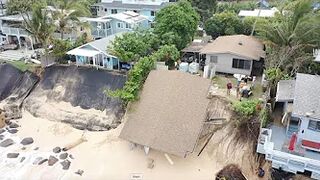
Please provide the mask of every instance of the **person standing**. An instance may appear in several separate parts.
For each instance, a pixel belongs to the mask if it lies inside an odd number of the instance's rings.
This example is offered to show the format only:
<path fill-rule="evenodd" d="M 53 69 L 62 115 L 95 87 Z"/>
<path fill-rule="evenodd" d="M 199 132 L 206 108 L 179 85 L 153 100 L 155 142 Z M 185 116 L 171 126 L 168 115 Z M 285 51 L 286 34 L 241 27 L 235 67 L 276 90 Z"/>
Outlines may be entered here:
<path fill-rule="evenodd" d="M 232 84 L 230 80 L 228 80 L 227 87 L 227 95 L 230 95 L 232 87 Z"/>

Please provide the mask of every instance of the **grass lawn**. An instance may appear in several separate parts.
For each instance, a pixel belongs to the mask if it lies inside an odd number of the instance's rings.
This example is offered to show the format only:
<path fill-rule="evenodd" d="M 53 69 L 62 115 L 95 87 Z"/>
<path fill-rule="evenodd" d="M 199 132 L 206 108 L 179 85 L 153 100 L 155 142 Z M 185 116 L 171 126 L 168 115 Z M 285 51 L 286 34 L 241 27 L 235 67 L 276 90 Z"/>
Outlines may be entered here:
<path fill-rule="evenodd" d="M 15 67 L 22 71 L 23 71 L 23 72 L 28 70 L 32 72 L 37 65 L 30 63 L 26 63 L 23 61 L 9 61 L 6 63 L 9 63 L 13 65 Z"/>

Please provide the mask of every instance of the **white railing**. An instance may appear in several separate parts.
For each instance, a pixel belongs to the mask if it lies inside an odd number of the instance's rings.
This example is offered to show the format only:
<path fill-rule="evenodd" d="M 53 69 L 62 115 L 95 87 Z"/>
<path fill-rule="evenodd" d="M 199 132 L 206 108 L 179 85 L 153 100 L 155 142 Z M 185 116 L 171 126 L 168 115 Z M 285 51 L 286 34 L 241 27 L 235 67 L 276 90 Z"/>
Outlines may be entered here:
<path fill-rule="evenodd" d="M 261 147 L 263 147 L 264 154 L 266 154 L 266 159 L 270 161 L 285 165 L 286 166 L 290 169 L 290 165 L 291 166 L 297 171 L 304 172 L 304 170 L 306 170 L 320 174 L 320 161 L 288 153 L 273 149 L 274 145 L 274 144 L 271 140 L 272 130 L 263 128 L 260 132 L 267 131 L 268 133 L 269 134 L 265 135 L 260 134 L 260 138 L 264 138 L 264 143 L 260 145 L 260 154 L 261 152 Z"/>
<path fill-rule="evenodd" d="M 66 40 L 67 39 L 72 40 L 76 40 L 77 36 L 75 34 L 71 33 L 65 33 L 67 34 L 63 34 L 63 39 Z M 61 33 L 54 33 L 53 36 L 54 38 L 59 39 L 61 38 Z"/>
<path fill-rule="evenodd" d="M 21 28 L 17 28 L 2 26 L 1 29 L 3 34 L 9 35 L 20 36 L 29 36 L 29 34 L 26 30 Z"/>

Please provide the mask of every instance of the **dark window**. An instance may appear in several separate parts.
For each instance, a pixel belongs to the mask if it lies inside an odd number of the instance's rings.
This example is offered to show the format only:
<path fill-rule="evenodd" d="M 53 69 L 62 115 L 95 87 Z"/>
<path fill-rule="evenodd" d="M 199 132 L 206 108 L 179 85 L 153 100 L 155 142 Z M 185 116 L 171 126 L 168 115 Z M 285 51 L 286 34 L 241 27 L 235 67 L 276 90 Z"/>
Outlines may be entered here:
<path fill-rule="evenodd" d="M 244 69 L 250 70 L 251 66 L 251 61 L 240 59 L 238 59 L 234 58 L 232 64 L 232 66 L 233 68 Z"/>
<path fill-rule="evenodd" d="M 117 9 L 111 9 L 111 14 L 117 14 Z"/>
<path fill-rule="evenodd" d="M 155 16 L 156 14 L 156 12 L 155 11 L 151 11 L 151 16 Z"/>
<path fill-rule="evenodd" d="M 320 131 L 320 121 L 310 120 L 309 121 L 308 129 L 316 131 Z"/>
<path fill-rule="evenodd" d="M 105 8 L 104 11 L 107 12 L 107 8 Z"/>

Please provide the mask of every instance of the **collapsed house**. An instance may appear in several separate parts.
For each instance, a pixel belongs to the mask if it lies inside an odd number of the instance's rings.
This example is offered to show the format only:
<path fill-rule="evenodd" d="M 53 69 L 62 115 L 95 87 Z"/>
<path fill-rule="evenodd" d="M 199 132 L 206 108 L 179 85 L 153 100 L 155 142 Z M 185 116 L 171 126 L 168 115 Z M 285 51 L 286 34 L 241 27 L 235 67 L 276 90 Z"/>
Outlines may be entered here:
<path fill-rule="evenodd" d="M 207 97 L 210 84 L 210 80 L 177 71 L 171 71 L 157 70 L 150 73 L 145 83 L 138 102 L 133 103 L 127 114 L 128 119 L 125 123 L 120 135 L 121 138 L 133 143 L 144 146 L 148 153 L 149 148 L 153 149 L 181 157 L 185 157 L 194 151 L 208 118 L 208 106 L 211 101 Z"/>

